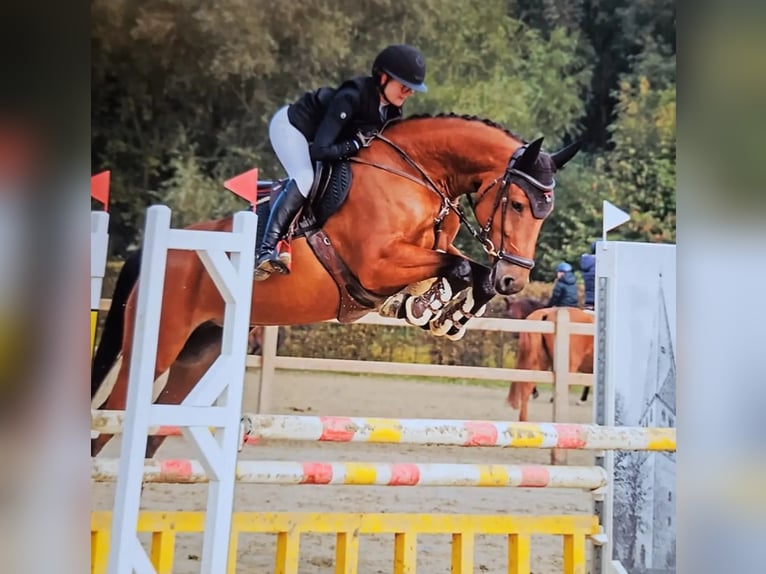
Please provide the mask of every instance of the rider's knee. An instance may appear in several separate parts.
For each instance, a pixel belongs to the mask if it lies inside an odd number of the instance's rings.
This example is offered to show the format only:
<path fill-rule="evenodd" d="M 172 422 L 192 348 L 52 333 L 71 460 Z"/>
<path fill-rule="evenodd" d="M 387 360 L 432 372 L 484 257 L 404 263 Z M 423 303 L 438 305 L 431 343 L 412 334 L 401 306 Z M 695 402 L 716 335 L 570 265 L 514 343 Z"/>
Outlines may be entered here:
<path fill-rule="evenodd" d="M 308 197 L 313 183 L 314 173 L 310 168 L 306 170 L 300 170 L 290 175 L 295 181 L 299 191 L 303 197 Z"/>

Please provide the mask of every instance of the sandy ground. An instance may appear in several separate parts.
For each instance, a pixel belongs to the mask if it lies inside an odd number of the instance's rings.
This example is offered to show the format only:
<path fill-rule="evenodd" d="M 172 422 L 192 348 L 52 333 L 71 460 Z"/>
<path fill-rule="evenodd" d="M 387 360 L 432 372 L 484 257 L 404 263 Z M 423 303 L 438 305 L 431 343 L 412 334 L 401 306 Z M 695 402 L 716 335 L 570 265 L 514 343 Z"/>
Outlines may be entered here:
<path fill-rule="evenodd" d="M 244 511 L 391 512 L 503 514 L 586 514 L 594 512 L 590 494 L 568 489 L 367 487 L 238 485 L 234 509 Z M 282 413 L 409 418 L 448 418 L 498 420 L 517 420 L 518 414 L 505 404 L 506 389 L 377 378 L 297 372 L 278 372 L 273 394 L 274 412 Z M 548 450 L 409 446 L 399 445 L 274 442 L 245 448 L 239 457 L 249 459 L 403 462 L 549 463 L 550 455 Z M 203 510 L 206 504 L 206 485 L 146 485 L 143 496 L 143 508 L 158 510 Z M 241 534 L 237 573 L 273 572 L 275 536 Z M 334 537 L 314 535 L 301 537 L 301 574 L 331 574 L 334 570 Z M 359 570 L 363 574 L 392 572 L 393 536 L 362 537 Z M 418 571 L 425 574 L 448 573 L 450 556 L 449 536 L 418 536 Z M 504 537 L 477 537 L 475 552 L 476 572 L 495 573 L 507 572 L 507 543 Z M 532 571 L 536 574 L 552 574 L 562 570 L 561 538 L 540 536 L 532 539 Z M 201 535 L 178 535 L 174 573 L 186 574 L 199 571 Z M 158 458 L 193 457 L 193 450 L 179 438 L 170 438 L 157 454 Z M 547 392 L 530 403 L 530 420 L 549 421 L 553 415 Z M 113 485 L 95 484 L 92 491 L 92 508 L 109 509 L 113 501 Z M 571 422 L 591 422 L 593 405 L 576 406 L 577 393 L 570 394 Z M 569 464 L 593 465 L 593 455 L 583 452 L 569 452 Z M 253 406 L 257 388 L 252 374 L 245 395 L 245 411 Z M 119 457 L 119 439 L 112 440 L 100 456 Z"/>

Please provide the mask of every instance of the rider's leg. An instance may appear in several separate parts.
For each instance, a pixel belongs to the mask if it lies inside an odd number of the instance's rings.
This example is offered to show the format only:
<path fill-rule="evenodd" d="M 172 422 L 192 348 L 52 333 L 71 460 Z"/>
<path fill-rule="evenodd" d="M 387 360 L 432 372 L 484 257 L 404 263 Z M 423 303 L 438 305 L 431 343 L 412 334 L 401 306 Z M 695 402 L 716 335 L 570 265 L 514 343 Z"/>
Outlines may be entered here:
<path fill-rule="evenodd" d="M 273 271 L 288 273 L 289 269 L 279 258 L 276 252 L 277 243 L 282 237 L 302 206 L 310 191 L 313 182 L 314 172 L 309 153 L 309 145 L 304 135 L 290 123 L 287 114 L 287 107 L 283 107 L 272 118 L 269 131 L 271 144 L 278 158 L 291 179 L 272 205 L 263 240 L 257 257 L 255 279 L 260 280 L 266 279 Z"/>

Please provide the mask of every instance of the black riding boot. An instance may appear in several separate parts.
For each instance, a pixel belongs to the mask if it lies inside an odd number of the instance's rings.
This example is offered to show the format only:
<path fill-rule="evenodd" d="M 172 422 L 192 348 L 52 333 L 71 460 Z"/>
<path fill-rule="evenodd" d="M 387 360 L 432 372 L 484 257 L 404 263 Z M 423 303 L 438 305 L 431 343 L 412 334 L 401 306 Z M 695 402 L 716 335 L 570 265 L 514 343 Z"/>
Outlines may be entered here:
<path fill-rule="evenodd" d="M 272 272 L 277 271 L 284 274 L 289 273 L 289 269 L 280 261 L 276 249 L 277 244 L 284 235 L 306 199 L 301 194 L 294 180 L 290 180 L 283 191 L 279 194 L 275 202 L 271 207 L 269 218 L 267 222 L 263 240 L 257 258 L 255 268 L 255 280 L 265 280 Z"/>

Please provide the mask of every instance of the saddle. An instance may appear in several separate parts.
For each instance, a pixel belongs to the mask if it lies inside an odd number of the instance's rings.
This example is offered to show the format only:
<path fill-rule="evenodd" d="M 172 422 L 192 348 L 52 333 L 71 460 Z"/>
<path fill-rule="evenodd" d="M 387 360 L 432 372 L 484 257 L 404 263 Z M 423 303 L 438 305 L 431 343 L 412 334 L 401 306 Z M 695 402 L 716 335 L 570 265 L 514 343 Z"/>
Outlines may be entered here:
<path fill-rule="evenodd" d="M 330 163 L 321 163 L 317 165 L 314 182 L 307 201 L 290 227 L 286 237 L 280 243 L 278 250 L 289 249 L 289 243 L 292 237 L 305 237 L 314 254 L 334 280 L 339 290 L 340 302 L 337 318 L 340 323 L 350 323 L 375 310 L 387 297 L 373 293 L 364 288 L 335 250 L 330 239 L 324 232 L 322 228 L 331 215 L 338 211 L 347 198 L 352 180 L 350 163 L 346 161 Z M 254 210 L 258 217 L 256 247 L 261 243 L 270 211 L 271 204 L 286 185 L 288 178 L 276 180 L 259 180 L 257 201 Z"/>

